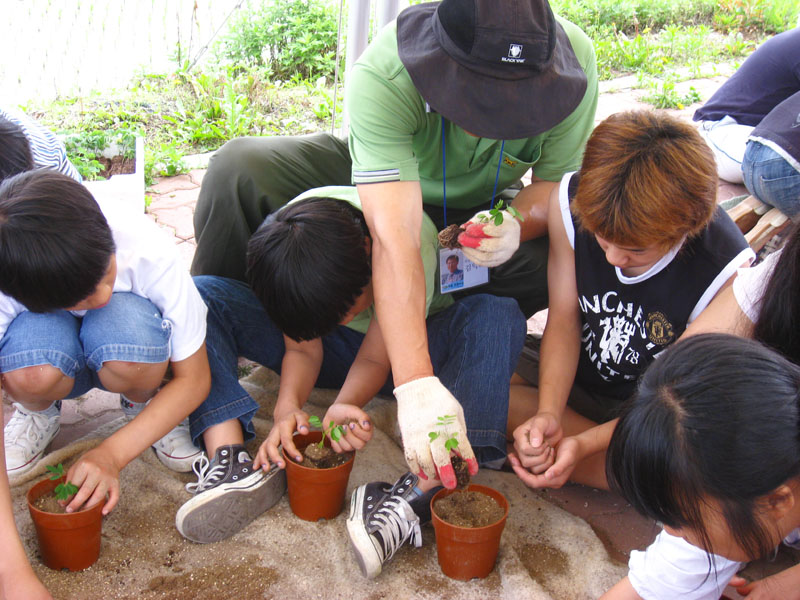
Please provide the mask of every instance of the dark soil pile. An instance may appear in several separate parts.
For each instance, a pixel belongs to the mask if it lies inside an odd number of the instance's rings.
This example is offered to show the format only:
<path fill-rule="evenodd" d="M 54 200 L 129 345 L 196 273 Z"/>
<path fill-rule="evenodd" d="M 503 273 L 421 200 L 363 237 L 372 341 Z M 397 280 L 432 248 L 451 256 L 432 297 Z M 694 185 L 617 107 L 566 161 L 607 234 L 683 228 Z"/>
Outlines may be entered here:
<path fill-rule="evenodd" d="M 504 509 L 491 497 L 479 492 L 471 491 L 458 491 L 438 500 L 434 504 L 434 511 L 443 521 L 457 526 L 474 528 L 488 526 L 498 521 L 503 517 Z"/>
<path fill-rule="evenodd" d="M 458 488 L 463 489 L 467 487 L 470 482 L 470 476 L 467 463 L 460 455 L 454 455 L 451 460 L 455 473 Z"/>
<path fill-rule="evenodd" d="M 301 464 L 305 467 L 319 469 L 326 469 L 335 467 L 347 463 L 353 455 L 353 452 L 338 454 L 329 447 L 325 446 L 320 447 L 317 443 L 312 443 L 304 448 L 302 451 L 304 459 Z"/>
<path fill-rule="evenodd" d="M 442 247 L 450 249 L 456 249 L 462 247 L 457 238 L 461 232 L 466 231 L 457 224 L 451 224 L 438 233 L 439 242 Z"/>
<path fill-rule="evenodd" d="M 121 174 L 130 174 L 135 172 L 135 159 L 121 156 L 115 156 L 111 158 L 100 157 L 96 160 L 104 167 L 98 174 L 99 177 L 108 178 L 114 175 Z"/>

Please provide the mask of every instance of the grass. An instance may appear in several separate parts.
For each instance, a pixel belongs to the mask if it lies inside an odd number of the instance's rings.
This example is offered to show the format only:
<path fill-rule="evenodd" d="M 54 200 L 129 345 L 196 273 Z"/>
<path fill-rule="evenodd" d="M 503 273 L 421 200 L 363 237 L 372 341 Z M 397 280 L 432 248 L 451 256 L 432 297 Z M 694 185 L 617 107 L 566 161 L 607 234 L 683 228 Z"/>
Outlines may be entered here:
<path fill-rule="evenodd" d="M 80 98 L 67 98 L 44 104 L 32 103 L 24 108 L 56 131 L 66 135 L 70 156 L 87 179 L 95 176 L 96 166 L 92 154 L 99 138 L 125 140 L 134 135 L 145 135 L 147 179 L 185 171 L 184 155 L 214 150 L 231 138 L 248 135 L 294 135 L 330 129 L 334 98 L 330 83 L 324 78 L 311 82 L 296 76 L 289 81 L 273 79 L 270 69 L 256 65 L 226 65 L 188 71 L 180 68 L 169 74 L 143 74 L 135 78 L 126 90 L 109 91 Z M 582 27 L 594 42 L 601 81 L 635 72 L 638 86 L 647 90 L 645 100 L 660 108 L 682 107 L 700 99 L 695 90 L 680 94 L 675 85 L 682 81 L 716 74 L 716 66 L 722 63 L 737 65 L 765 38 L 796 25 L 800 8 L 793 0 L 551 0 L 554 11 Z M 337 101 L 337 119 L 343 106 L 340 89 Z"/>

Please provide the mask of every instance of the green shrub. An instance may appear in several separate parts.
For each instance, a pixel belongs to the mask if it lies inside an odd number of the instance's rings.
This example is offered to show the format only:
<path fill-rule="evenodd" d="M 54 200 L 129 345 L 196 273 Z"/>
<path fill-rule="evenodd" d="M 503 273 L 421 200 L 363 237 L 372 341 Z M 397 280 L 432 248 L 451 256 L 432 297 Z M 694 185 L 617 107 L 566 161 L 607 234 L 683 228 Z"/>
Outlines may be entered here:
<path fill-rule="evenodd" d="M 227 34 L 215 48 L 215 54 L 218 60 L 240 66 L 266 66 L 276 79 L 289 80 L 295 77 L 312 80 L 322 76 L 333 78 L 337 37 L 338 11 L 332 4 L 324 0 L 274 0 L 253 5 L 249 3 L 233 21 Z"/>

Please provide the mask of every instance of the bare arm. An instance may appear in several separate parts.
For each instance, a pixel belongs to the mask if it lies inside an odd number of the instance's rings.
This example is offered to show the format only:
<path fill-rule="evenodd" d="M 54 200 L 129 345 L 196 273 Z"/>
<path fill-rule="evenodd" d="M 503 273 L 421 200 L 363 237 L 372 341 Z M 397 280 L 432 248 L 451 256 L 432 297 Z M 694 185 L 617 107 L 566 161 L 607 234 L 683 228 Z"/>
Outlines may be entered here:
<path fill-rule="evenodd" d="M 0 545 L 3 549 L 4 556 L 0 563 L 0 590 L 2 598 L 9 600 L 51 600 L 51 596 L 36 577 L 28 561 L 27 556 L 16 529 L 7 473 L 4 469 L 0 478 Z M 3 433 L 0 431 L 0 460 L 5 466 L 5 459 L 3 439 Z"/>
<path fill-rule="evenodd" d="M 420 236 L 422 217 L 422 197 L 419 182 L 390 182 L 357 185 L 367 224 L 372 235 L 372 271 L 376 313 L 381 326 L 396 386 L 434 374 L 429 354 L 425 321 L 425 276 L 420 251 Z"/>
<path fill-rule="evenodd" d="M 270 460 L 284 469 L 285 465 L 277 446 L 282 444 L 287 455 L 293 456 L 297 461 L 302 461 L 302 457 L 291 439 L 296 430 L 306 434 L 309 430 L 308 415 L 302 409 L 316 382 L 323 361 L 323 348 L 321 339 L 299 342 L 284 336 L 285 351 L 281 367 L 281 381 L 274 413 L 272 429 L 260 446 L 254 461 L 254 468 L 262 467 L 265 471 L 270 468 Z"/>
<path fill-rule="evenodd" d="M 542 341 L 539 378 L 539 404 L 537 414 L 514 431 L 515 448 L 522 464 L 526 468 L 538 466 L 547 458 L 546 446 L 554 446 L 560 441 L 562 434 L 560 423 L 575 376 L 579 357 L 581 323 L 575 274 L 574 252 L 570 244 L 562 220 L 558 199 L 558 186 L 551 193 L 548 220 L 550 235 L 550 254 L 548 266 L 549 314 Z"/>
<path fill-rule="evenodd" d="M 70 511 L 76 510 L 87 501 L 91 504 L 98 502 L 108 493 L 109 497 L 102 514 L 108 514 L 115 506 L 119 497 L 119 471 L 155 442 L 168 433 L 204 401 L 210 391 L 211 377 L 207 357 L 205 343 L 193 355 L 181 361 L 172 362 L 173 379 L 165 385 L 160 390 L 134 419 L 105 440 L 96 448 L 85 453 L 77 463 L 71 467 L 67 475 L 69 480 L 81 488 L 66 508 Z"/>
<path fill-rule="evenodd" d="M 353 364 L 349 370 L 345 381 L 334 403 L 344 403 L 356 406 L 362 407 L 378 393 L 385 383 L 390 370 L 389 360 L 378 320 L 373 319 L 363 340 Z"/>
<path fill-rule="evenodd" d="M 745 337 L 751 337 L 754 325 L 741 309 L 735 297 L 731 280 L 727 285 L 720 290 L 708 305 L 686 329 L 680 338 L 684 338 L 702 333 L 725 333 Z"/>
<path fill-rule="evenodd" d="M 520 241 L 525 241 L 548 234 L 548 212 L 551 192 L 559 186 L 558 182 L 545 181 L 532 176 L 532 183 L 521 190 L 513 200 L 512 205 L 520 212 L 524 219 L 521 223 L 521 230 Z"/>
<path fill-rule="evenodd" d="M 336 452 L 359 450 L 371 439 L 373 431 L 371 422 L 368 416 L 362 409 L 380 390 L 385 383 L 390 370 L 389 360 L 378 321 L 373 318 L 353 364 L 349 370 L 347 377 L 335 401 L 328 410 L 324 418 L 325 423 L 333 422 L 346 426 L 345 436 L 337 442 L 332 440 L 332 447 Z"/>
<path fill-rule="evenodd" d="M 604 594 L 601 598 L 601 600 L 642 600 L 631 584 L 629 578 L 625 577 Z"/>

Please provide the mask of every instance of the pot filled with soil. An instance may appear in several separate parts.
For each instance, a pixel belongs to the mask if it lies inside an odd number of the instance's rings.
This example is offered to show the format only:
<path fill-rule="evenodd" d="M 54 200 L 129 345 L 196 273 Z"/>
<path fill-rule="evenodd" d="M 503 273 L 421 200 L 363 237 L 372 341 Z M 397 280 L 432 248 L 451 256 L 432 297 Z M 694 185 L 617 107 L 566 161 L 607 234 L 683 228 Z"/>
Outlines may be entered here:
<path fill-rule="evenodd" d="M 485 578 L 493 570 L 499 548 L 499 544 L 508 513 L 508 502 L 502 494 L 491 488 L 476 484 L 469 484 L 463 489 L 448 490 L 444 488 L 434 495 L 431 502 L 432 522 L 435 530 L 438 559 L 442 572 L 453 579 L 468 580 L 475 578 Z"/>
<path fill-rule="evenodd" d="M 311 432 L 305 435 L 297 434 L 293 441 L 304 457 L 302 463 L 297 463 L 280 448 L 285 461 L 289 502 L 293 513 L 301 519 L 312 521 L 335 518 L 342 510 L 349 476 L 354 462 L 354 452 L 338 454 L 331 449 L 329 439 L 325 436 L 323 446 L 318 445 L 323 436 L 322 432 Z"/>
<path fill-rule="evenodd" d="M 52 569 L 59 570 L 80 571 L 94 564 L 99 557 L 101 542 L 102 510 L 105 504 L 105 500 L 85 509 L 72 513 L 65 513 L 52 491 L 65 480 L 46 479 L 35 484 L 27 493 L 28 508 L 35 527 L 41 556 L 45 565 Z"/>

